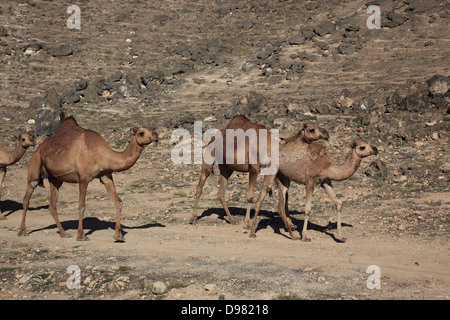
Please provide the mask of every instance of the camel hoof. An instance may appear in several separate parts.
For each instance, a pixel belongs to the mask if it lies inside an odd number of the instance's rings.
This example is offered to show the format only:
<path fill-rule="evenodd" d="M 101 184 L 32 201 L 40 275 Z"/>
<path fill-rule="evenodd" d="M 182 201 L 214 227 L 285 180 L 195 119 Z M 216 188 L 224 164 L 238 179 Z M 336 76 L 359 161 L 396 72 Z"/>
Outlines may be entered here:
<path fill-rule="evenodd" d="M 19 231 L 18 236 L 20 237 L 24 236 L 28 236 L 28 233 L 25 231 Z"/>
<path fill-rule="evenodd" d="M 339 243 L 344 243 L 348 240 L 344 237 L 336 237 L 336 241 Z"/>
<path fill-rule="evenodd" d="M 121 237 L 113 237 L 113 239 L 117 242 L 125 242 L 125 240 L 123 236 L 119 236 Z"/>
<path fill-rule="evenodd" d="M 311 239 L 309 237 L 303 236 L 301 238 L 302 243 L 303 242 L 311 242 Z"/>
<path fill-rule="evenodd" d="M 237 222 L 237 220 L 233 219 L 229 219 L 229 223 L 233 225 L 235 225 Z"/>
<path fill-rule="evenodd" d="M 243 227 L 243 229 L 248 230 L 250 229 L 250 226 L 247 222 Z"/>
<path fill-rule="evenodd" d="M 80 238 L 77 238 L 77 241 L 89 241 L 90 240 L 89 237 L 85 236 L 84 236 Z"/>
<path fill-rule="evenodd" d="M 300 238 L 300 236 L 296 236 L 295 235 L 291 236 L 291 239 L 294 240 L 299 240 Z"/>
<path fill-rule="evenodd" d="M 189 222 L 189 224 L 191 224 L 195 225 L 197 221 L 197 219 L 191 219 Z"/>
<path fill-rule="evenodd" d="M 295 225 L 290 225 L 290 227 L 292 231 L 296 231 L 297 230 L 297 226 Z"/>
<path fill-rule="evenodd" d="M 0 220 L 7 220 L 7 218 L 5 216 L 1 215 L 0 216 Z"/>
<path fill-rule="evenodd" d="M 66 233 L 62 234 L 61 233 L 60 238 L 71 238 L 72 236 L 70 234 Z"/>
<path fill-rule="evenodd" d="M 249 236 L 249 238 L 256 238 L 256 234 L 252 233 L 254 234 L 250 233 Z"/>

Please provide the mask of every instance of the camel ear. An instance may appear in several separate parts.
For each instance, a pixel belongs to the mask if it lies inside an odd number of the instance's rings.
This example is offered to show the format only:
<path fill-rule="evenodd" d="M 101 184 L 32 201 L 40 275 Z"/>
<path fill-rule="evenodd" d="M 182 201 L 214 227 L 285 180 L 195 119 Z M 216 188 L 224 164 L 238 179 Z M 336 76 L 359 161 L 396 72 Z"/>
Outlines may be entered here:
<path fill-rule="evenodd" d="M 133 133 L 133 135 L 135 135 L 139 129 L 138 127 L 135 127 L 131 129 Z"/>
<path fill-rule="evenodd" d="M 351 145 L 352 150 L 353 149 L 356 148 L 357 144 L 356 141 L 353 141 Z"/>

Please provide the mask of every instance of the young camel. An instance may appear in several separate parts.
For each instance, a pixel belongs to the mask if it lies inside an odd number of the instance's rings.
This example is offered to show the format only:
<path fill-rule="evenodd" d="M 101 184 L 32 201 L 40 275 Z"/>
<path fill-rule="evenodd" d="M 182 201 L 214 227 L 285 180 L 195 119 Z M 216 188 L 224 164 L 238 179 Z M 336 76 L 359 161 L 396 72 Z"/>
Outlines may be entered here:
<path fill-rule="evenodd" d="M 1 195 L 2 184 L 5 176 L 7 172 L 7 167 L 12 165 L 16 163 L 21 159 L 25 152 L 30 146 L 34 146 L 35 144 L 33 137 L 30 135 L 25 133 L 23 134 L 19 134 L 16 138 L 19 140 L 15 149 L 11 151 L 5 150 L 4 146 L 0 145 L 0 199 Z M 7 219 L 3 215 L 0 209 L 0 220 Z"/>
<path fill-rule="evenodd" d="M 249 119 L 242 115 L 236 115 L 229 123 L 226 127 L 219 130 L 222 136 L 223 152 L 223 163 L 218 165 L 221 174 L 220 181 L 220 186 L 217 195 L 222 204 L 230 223 L 235 224 L 237 220 L 232 217 L 225 200 L 225 193 L 228 180 L 234 171 L 249 173 L 249 184 L 247 196 L 247 206 L 244 229 L 248 229 L 250 222 L 250 211 L 253 200 L 255 183 L 261 168 L 265 166 L 261 162 L 259 151 L 260 139 L 267 139 L 261 143 L 267 143 L 266 151 L 269 157 L 271 156 L 271 137 L 270 132 L 265 126 L 253 123 Z M 250 129 L 255 130 L 257 138 L 257 145 L 249 146 L 249 139 L 245 139 L 245 148 L 238 149 L 237 143 L 233 145 L 234 150 L 232 150 L 234 157 L 232 163 L 227 163 L 226 158 L 227 153 L 226 146 L 226 141 L 227 129 L 231 129 L 236 130 L 241 129 L 245 133 Z M 308 143 L 323 138 L 328 138 L 328 132 L 324 129 L 318 127 L 311 123 L 304 124 L 304 128 L 292 139 L 299 139 Z M 191 224 L 196 222 L 198 203 L 202 193 L 202 190 L 206 180 L 213 171 L 213 163 L 209 164 L 204 159 L 202 163 L 201 175 L 196 190 L 196 198 L 193 213 L 190 220 Z M 245 153 L 245 163 L 241 164 L 238 163 L 238 154 L 243 152 Z M 248 164 L 252 153 L 256 153 L 257 164 Z M 264 130 L 268 134 L 264 137 L 260 136 L 260 130 Z M 208 147 L 215 143 L 215 136 L 209 142 Z M 213 149 L 212 156 L 215 156 L 215 149 Z M 293 226 L 289 219 L 287 223 Z"/>
<path fill-rule="evenodd" d="M 78 214 L 79 220 L 77 236 L 78 241 L 89 240 L 84 233 L 82 222 L 85 209 L 85 199 L 88 183 L 97 177 L 103 184 L 115 203 L 116 209 L 116 222 L 114 238 L 117 241 L 124 241 L 120 224 L 120 217 L 123 203 L 117 194 L 111 173 L 124 171 L 132 167 L 139 157 L 144 148 L 153 141 L 157 142 L 158 136 L 156 132 L 142 127 L 132 128 L 133 135 L 131 141 L 123 152 L 118 152 L 111 149 L 97 132 L 80 128 L 73 117 L 68 117 L 62 123 L 54 135 L 47 138 L 39 146 L 31 157 L 28 173 L 27 191 L 23 201 L 23 215 L 18 236 L 27 235 L 25 221 L 30 198 L 37 185 L 42 185 L 44 177 L 49 179 L 51 195 L 49 209 L 59 230 L 61 238 L 68 237 L 61 225 L 57 214 L 56 205 L 59 193 L 59 189 L 64 182 L 79 184 L 79 195 Z"/>
<path fill-rule="evenodd" d="M 336 239 L 341 242 L 347 241 L 342 235 L 341 219 L 342 207 L 342 201 L 337 198 L 332 187 L 332 181 L 342 181 L 351 177 L 355 172 L 359 166 L 363 158 L 378 154 L 378 149 L 362 141 L 354 141 L 351 146 L 351 149 L 344 163 L 339 165 L 333 161 L 324 145 L 316 142 L 309 145 L 307 154 L 297 158 L 296 151 L 298 147 L 296 144 L 287 144 L 280 152 L 279 172 L 276 176 L 280 197 L 279 208 L 282 216 L 287 214 L 287 191 L 290 185 L 291 180 L 306 186 L 306 195 L 305 216 L 302 233 L 302 241 L 307 241 L 311 240 L 307 236 L 307 228 L 308 220 L 311 210 L 312 194 L 316 185 L 320 185 L 335 204 L 337 209 L 337 231 L 338 235 Z M 274 180 L 275 176 L 266 176 L 264 182 L 262 191 L 255 205 L 255 214 L 250 235 L 250 237 L 255 237 L 257 217 L 262 203 Z"/>

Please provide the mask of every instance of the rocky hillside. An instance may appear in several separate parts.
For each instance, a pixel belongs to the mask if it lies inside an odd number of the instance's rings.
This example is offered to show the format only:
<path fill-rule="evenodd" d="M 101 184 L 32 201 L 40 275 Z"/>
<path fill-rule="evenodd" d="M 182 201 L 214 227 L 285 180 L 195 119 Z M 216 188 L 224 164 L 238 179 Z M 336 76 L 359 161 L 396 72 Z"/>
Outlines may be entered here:
<path fill-rule="evenodd" d="M 342 147 L 349 136 L 367 139 L 387 149 L 400 146 L 398 157 L 410 158 L 414 154 L 416 166 L 398 166 L 390 172 L 401 177 L 413 169 L 425 175 L 423 158 L 430 157 L 434 162 L 427 168 L 434 172 L 434 184 L 446 183 L 449 177 L 437 178 L 448 171 L 448 154 L 445 146 L 448 136 L 449 16 L 450 4 L 445 1 L 315 1 L 214 1 L 133 1 L 121 5 L 99 1 L 81 1 L 80 5 L 81 29 L 68 29 L 67 24 L 69 3 L 49 1 L 29 0 L 12 2 L 2 1 L 0 9 L 1 115 L 3 140 L 16 130 L 28 129 L 40 136 L 53 133 L 63 115 L 73 115 L 83 124 L 99 130 L 108 139 L 121 129 L 126 130 L 136 122 L 144 122 L 168 134 L 176 127 L 192 128 L 194 120 L 206 120 L 204 127 L 222 127 L 234 114 L 241 113 L 272 128 L 279 128 L 285 136 L 296 132 L 303 121 L 317 119 L 339 137 L 333 146 Z M 374 4 L 379 6 L 381 15 L 381 29 L 369 29 L 366 24 L 372 14 L 366 8 Z M 431 144 L 436 146 L 432 151 L 419 151 Z"/>

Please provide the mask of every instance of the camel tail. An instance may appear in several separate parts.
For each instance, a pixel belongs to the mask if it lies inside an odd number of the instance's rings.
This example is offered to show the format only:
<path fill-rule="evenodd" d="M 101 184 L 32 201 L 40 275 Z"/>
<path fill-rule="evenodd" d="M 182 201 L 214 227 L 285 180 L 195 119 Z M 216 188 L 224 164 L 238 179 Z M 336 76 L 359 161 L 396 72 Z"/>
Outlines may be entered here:
<path fill-rule="evenodd" d="M 45 188 L 44 181 L 43 177 L 40 177 L 38 184 L 38 186 L 43 187 L 41 188 Z"/>

